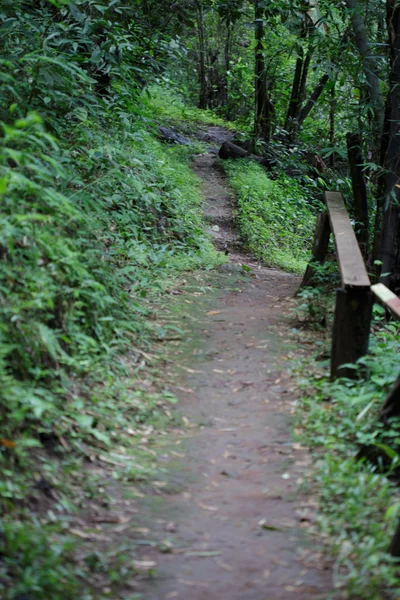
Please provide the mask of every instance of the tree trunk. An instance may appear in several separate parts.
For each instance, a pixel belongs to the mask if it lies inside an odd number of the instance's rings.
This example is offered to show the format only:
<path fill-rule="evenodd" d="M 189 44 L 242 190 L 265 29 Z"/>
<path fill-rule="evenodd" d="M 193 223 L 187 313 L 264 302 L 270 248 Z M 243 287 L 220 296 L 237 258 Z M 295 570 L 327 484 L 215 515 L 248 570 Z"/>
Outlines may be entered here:
<path fill-rule="evenodd" d="M 255 0 L 255 39 L 256 43 L 255 52 L 255 134 L 256 138 L 262 136 L 267 142 L 270 139 L 274 109 L 268 94 L 263 42 L 265 37 L 264 22 L 265 5 L 263 0 Z"/>
<path fill-rule="evenodd" d="M 373 50 L 369 41 L 367 32 L 361 12 L 363 3 L 361 0 L 346 0 L 346 4 L 351 13 L 351 20 L 357 47 L 363 60 L 364 66 L 364 71 L 372 104 L 375 124 L 375 137 L 379 140 L 383 128 L 384 116 L 384 102 L 382 93 L 380 88 L 379 71 L 378 63 L 373 56 Z"/>
<path fill-rule="evenodd" d="M 198 31 L 199 53 L 199 71 L 200 93 L 198 107 L 201 109 L 207 109 L 208 91 L 207 79 L 206 60 L 207 53 L 206 44 L 205 28 L 203 8 L 200 1 L 197 5 L 197 19 Z"/>
<path fill-rule="evenodd" d="M 304 121 L 307 117 L 318 100 L 324 90 L 327 83 L 330 77 L 329 74 L 324 74 L 320 79 L 315 88 L 309 99 L 300 112 L 297 122 L 298 128 L 300 128 Z"/>
<path fill-rule="evenodd" d="M 333 150 L 335 143 L 335 120 L 336 102 L 335 87 L 335 83 L 331 87 L 330 110 L 330 118 L 329 141 L 332 149 L 332 153 L 330 154 L 329 161 L 330 167 L 334 169 L 335 163 L 335 155 Z"/>
<path fill-rule="evenodd" d="M 381 273 L 381 281 L 389 287 L 392 273 L 395 267 L 396 255 L 396 240 L 399 223 L 400 177 L 400 8 L 395 0 L 387 0 L 387 17 L 391 58 L 390 91 L 391 116 L 386 164 L 386 179 L 385 196 L 380 241 L 379 257 L 382 262 Z"/>
<path fill-rule="evenodd" d="M 298 111 L 298 108 L 300 100 L 300 87 L 302 76 L 304 60 L 303 59 L 303 53 L 302 49 L 297 58 L 293 82 L 289 104 L 285 124 L 285 128 L 287 131 L 290 129 Z"/>
<path fill-rule="evenodd" d="M 389 143 L 391 110 L 392 112 L 391 101 L 391 96 L 388 92 L 385 105 L 385 115 L 380 150 L 380 159 L 381 171 L 378 178 L 377 185 L 377 192 L 376 207 L 374 227 L 374 236 L 372 252 L 372 263 L 378 259 L 379 253 L 380 238 L 382 221 L 382 217 L 385 201 L 386 174 L 385 167 L 387 160 L 387 154 Z M 379 267 L 376 272 L 380 271 Z"/>
<path fill-rule="evenodd" d="M 362 253 L 365 261 L 368 255 L 369 231 L 369 222 L 368 207 L 367 188 L 363 170 L 363 159 L 361 149 L 361 136 L 357 133 L 355 134 L 347 133 L 347 146 L 354 202 L 354 215 L 357 223 L 356 228 L 356 234 L 360 247 Z"/>

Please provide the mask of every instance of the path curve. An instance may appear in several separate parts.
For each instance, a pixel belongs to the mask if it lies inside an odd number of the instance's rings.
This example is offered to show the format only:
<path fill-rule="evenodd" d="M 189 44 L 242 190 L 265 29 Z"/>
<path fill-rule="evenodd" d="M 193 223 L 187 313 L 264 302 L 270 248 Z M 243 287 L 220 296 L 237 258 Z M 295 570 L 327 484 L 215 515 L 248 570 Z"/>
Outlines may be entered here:
<path fill-rule="evenodd" d="M 290 424 L 293 402 L 283 360 L 287 351 L 287 323 L 282 316 L 300 281 L 294 276 L 261 266 L 243 251 L 232 222 L 233 200 L 223 173 L 216 164 L 215 153 L 198 156 L 193 167 L 202 180 L 207 222 L 218 247 L 228 249 L 232 266 L 222 268 L 212 281 L 214 291 L 208 295 L 191 295 L 188 307 L 188 334 L 176 350 L 176 364 L 181 374 L 175 390 L 180 399 L 179 409 L 189 426 L 187 434 L 175 436 L 177 464 L 170 465 L 169 488 L 156 508 L 143 503 L 143 518 L 159 541 L 172 545 L 172 552 L 161 553 L 154 548 L 144 552 L 143 559 L 157 562 L 157 575 L 153 582 L 144 582 L 138 587 L 145 600 L 287 600 L 309 600 L 326 599 L 331 585 L 330 574 L 323 561 L 321 551 L 304 532 L 316 513 L 315 501 L 299 493 L 298 484 L 310 464 L 308 452 L 292 441 Z M 241 274 L 238 264 L 251 266 L 251 274 Z M 218 139 L 220 128 L 208 128 L 208 134 Z"/>

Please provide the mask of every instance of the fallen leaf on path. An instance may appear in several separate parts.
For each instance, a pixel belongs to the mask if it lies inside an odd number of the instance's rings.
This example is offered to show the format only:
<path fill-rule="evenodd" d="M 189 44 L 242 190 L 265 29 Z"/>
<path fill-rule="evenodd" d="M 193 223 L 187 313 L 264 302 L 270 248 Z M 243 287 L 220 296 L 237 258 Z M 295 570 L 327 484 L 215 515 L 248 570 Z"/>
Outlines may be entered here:
<path fill-rule="evenodd" d="M 218 507 L 210 505 L 207 505 L 203 503 L 199 502 L 198 505 L 198 506 L 204 510 L 213 511 L 218 511 L 219 509 Z"/>
<path fill-rule="evenodd" d="M 181 368 L 191 374 L 199 373 L 203 373 L 203 371 L 199 370 L 192 369 L 184 366 L 182 365 L 180 365 Z"/>
<path fill-rule="evenodd" d="M 179 579 L 177 581 L 182 584 L 185 585 L 200 587 L 207 588 L 209 587 L 209 585 L 205 583 L 201 582 L 197 582 L 189 580 Z"/>
<path fill-rule="evenodd" d="M 106 515 L 104 516 L 99 516 L 94 518 L 93 521 L 94 521 L 98 523 L 111 523 L 122 524 L 126 523 L 130 521 L 132 517 L 131 516 L 111 515 Z"/>
<path fill-rule="evenodd" d="M 221 314 L 222 311 L 210 311 L 206 313 L 206 314 L 210 316 L 214 315 Z"/>
<path fill-rule="evenodd" d="M 278 527 L 268 524 L 269 523 L 265 520 L 267 519 L 261 519 L 258 523 L 258 525 L 262 528 L 266 530 L 275 531 L 280 531 L 280 529 Z"/>
<path fill-rule="evenodd" d="M 73 528 L 69 530 L 71 534 L 82 539 L 89 540 L 106 541 L 110 541 L 109 538 L 103 535 L 94 533 L 89 533 Z"/>
<path fill-rule="evenodd" d="M 156 567 L 157 563 L 153 561 L 142 561 L 134 560 L 133 563 L 134 567 L 138 570 L 148 570 Z"/>
<path fill-rule="evenodd" d="M 145 534 L 149 534 L 150 533 L 150 529 L 146 528 L 134 527 L 130 529 L 137 533 Z"/>
<path fill-rule="evenodd" d="M 234 570 L 232 566 L 227 564 L 220 560 L 216 559 L 216 564 L 222 568 L 229 571 L 233 571 Z"/>
<path fill-rule="evenodd" d="M 192 551 L 184 554 L 184 556 L 201 557 L 208 557 L 219 556 L 223 553 L 220 551 Z"/>

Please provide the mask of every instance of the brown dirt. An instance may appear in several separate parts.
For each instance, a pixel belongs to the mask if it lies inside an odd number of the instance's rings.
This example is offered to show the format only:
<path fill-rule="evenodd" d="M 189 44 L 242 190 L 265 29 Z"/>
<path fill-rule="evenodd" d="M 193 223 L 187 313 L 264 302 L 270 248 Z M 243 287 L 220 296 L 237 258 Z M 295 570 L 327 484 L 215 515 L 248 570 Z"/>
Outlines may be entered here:
<path fill-rule="evenodd" d="M 298 278 L 258 264 L 240 248 L 240 242 L 232 222 L 233 199 L 222 172 L 215 166 L 215 155 L 207 154 L 197 157 L 194 167 L 203 182 L 206 218 L 217 246 L 229 251 L 231 262 L 205 281 L 214 289 L 207 294 L 186 294 L 185 339 L 176 346 L 174 367 L 180 374 L 175 390 L 180 399 L 179 409 L 188 427 L 184 431 L 176 431 L 170 445 L 175 451 L 167 459 L 166 478 L 153 502 L 147 497 L 141 502 L 142 525 L 151 529 L 151 538 L 172 551 L 163 553 L 153 547 L 143 550 L 141 560 L 157 563 L 155 580 L 139 582 L 137 590 L 145 600 L 279 600 L 283 599 L 310 600 L 327 598 L 331 587 L 331 575 L 322 558 L 321 549 L 306 531 L 315 517 L 316 502 L 299 491 L 299 484 L 310 465 L 309 453 L 293 441 L 291 435 L 291 415 L 293 411 L 292 383 L 285 368 L 290 341 L 287 313 L 291 298 L 299 282 Z M 221 129 L 209 128 L 208 133 L 212 142 L 220 139 Z M 240 272 L 240 264 L 249 265 L 251 273 Z"/>

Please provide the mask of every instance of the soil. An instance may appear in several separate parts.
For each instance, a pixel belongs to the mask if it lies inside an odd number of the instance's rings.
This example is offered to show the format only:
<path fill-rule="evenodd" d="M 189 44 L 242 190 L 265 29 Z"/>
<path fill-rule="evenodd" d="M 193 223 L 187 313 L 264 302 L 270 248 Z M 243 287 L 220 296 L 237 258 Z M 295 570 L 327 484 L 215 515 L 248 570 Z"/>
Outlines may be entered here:
<path fill-rule="evenodd" d="M 279 600 L 295 598 L 299 600 L 327 599 L 331 588 L 331 570 L 324 561 L 321 549 L 308 531 L 315 518 L 317 506 L 313 497 L 302 492 L 300 486 L 311 462 L 309 453 L 292 439 L 293 385 L 287 372 L 287 356 L 291 349 L 288 320 L 289 309 L 300 280 L 296 277 L 258 264 L 243 249 L 233 222 L 234 199 L 216 159 L 215 151 L 196 157 L 194 169 L 202 180 L 205 216 L 217 247 L 228 253 L 230 262 L 202 279 L 208 293 L 190 293 L 190 279 L 187 292 L 170 307 L 171 315 L 180 315 L 185 329 L 184 339 L 175 343 L 173 361 L 178 375 L 174 390 L 180 399 L 179 410 L 187 427 L 175 431 L 169 446 L 176 449 L 166 455 L 165 481 L 161 481 L 159 495 L 143 497 L 140 508 L 141 525 L 151 531 L 151 537 L 158 543 L 144 549 L 140 558 L 144 565 L 157 563 L 154 579 L 139 581 L 136 590 L 144 600 Z M 220 128 L 208 128 L 202 138 L 217 145 L 231 136 Z"/>

